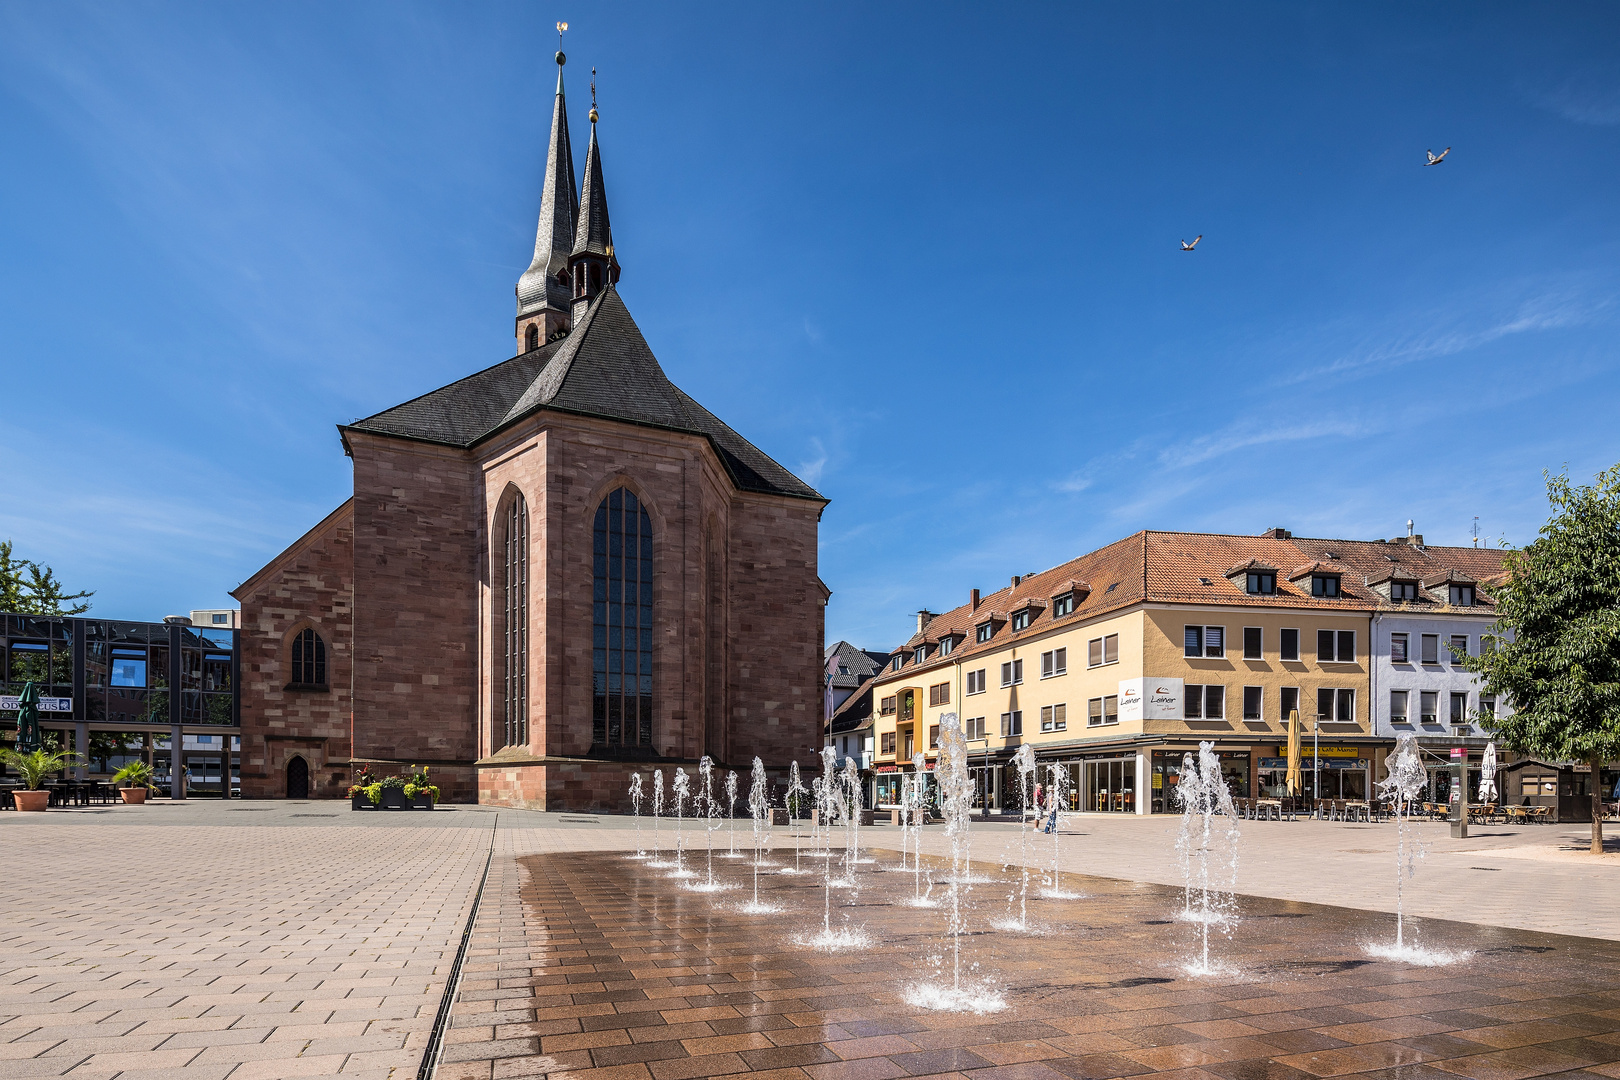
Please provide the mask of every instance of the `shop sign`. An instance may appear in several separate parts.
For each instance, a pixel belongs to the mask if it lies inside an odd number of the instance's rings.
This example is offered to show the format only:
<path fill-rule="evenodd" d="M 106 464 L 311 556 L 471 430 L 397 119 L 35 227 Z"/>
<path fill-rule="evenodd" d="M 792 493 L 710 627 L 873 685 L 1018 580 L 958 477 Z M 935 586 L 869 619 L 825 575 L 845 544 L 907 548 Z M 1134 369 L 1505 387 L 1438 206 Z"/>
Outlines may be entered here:
<path fill-rule="evenodd" d="M 1302 758 L 1302 769 L 1311 770 L 1319 759 L 1319 767 L 1324 770 L 1364 770 L 1369 766 L 1367 759 L 1354 759 L 1334 758 L 1312 759 L 1308 754 Z M 1287 759 L 1280 757 L 1275 758 L 1259 758 L 1257 766 L 1259 770 L 1278 770 L 1287 768 Z"/>
<path fill-rule="evenodd" d="M 875 767 L 875 772 L 880 773 L 894 773 L 899 771 L 897 765 L 880 765 Z"/>
<path fill-rule="evenodd" d="M 40 697 L 38 704 L 39 712 L 64 713 L 72 713 L 72 698 Z M 0 711 L 18 711 L 20 707 L 18 695 L 0 696 Z"/>
<path fill-rule="evenodd" d="M 1466 754 L 1464 747 L 1453 747 L 1450 751 L 1450 756 L 1453 760 L 1465 758 Z"/>
<path fill-rule="evenodd" d="M 1118 717 L 1122 721 L 1163 720 L 1182 719 L 1182 703 L 1184 680 L 1180 678 L 1135 678 L 1118 682 Z"/>

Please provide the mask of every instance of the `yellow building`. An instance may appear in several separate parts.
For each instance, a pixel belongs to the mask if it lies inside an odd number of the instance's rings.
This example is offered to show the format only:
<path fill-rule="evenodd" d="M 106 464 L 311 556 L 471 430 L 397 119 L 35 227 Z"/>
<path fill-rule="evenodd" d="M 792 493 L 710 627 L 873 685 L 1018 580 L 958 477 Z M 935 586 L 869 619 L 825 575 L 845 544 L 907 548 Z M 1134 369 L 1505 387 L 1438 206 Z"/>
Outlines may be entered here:
<path fill-rule="evenodd" d="M 1035 746 L 1043 784 L 1049 763 L 1066 767 L 1070 809 L 1143 813 L 1169 812 L 1182 757 L 1202 740 L 1214 741 L 1230 785 L 1239 798 L 1281 793 L 1289 711 L 1303 716 L 1308 797 L 1366 799 L 1383 753 L 1369 714 L 1370 620 L 1378 602 L 1362 578 L 1330 550 L 1309 555 L 1282 529 L 1256 537 L 1145 531 L 982 597 L 973 589 L 968 602 L 944 614 L 919 613 L 918 630 L 876 679 L 875 765 L 878 805 L 892 803 L 914 752 L 922 752 L 932 768 L 941 715 L 955 711 L 967 732 L 982 797 L 997 809 L 1021 806 L 1012 754 L 1024 742 Z"/>

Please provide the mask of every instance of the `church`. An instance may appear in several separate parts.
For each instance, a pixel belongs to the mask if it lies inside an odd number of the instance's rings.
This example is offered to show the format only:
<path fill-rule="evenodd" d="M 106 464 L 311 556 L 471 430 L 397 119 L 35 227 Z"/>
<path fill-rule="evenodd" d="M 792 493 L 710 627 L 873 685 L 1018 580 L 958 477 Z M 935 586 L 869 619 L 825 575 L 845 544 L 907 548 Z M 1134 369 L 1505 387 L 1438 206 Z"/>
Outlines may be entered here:
<path fill-rule="evenodd" d="M 695 763 L 703 755 L 742 773 L 757 755 L 774 771 L 811 763 L 821 740 L 825 587 L 817 574 L 817 533 L 826 499 L 670 382 L 621 297 L 594 103 L 582 177 L 576 183 L 559 52 L 557 84 L 533 261 L 516 283 L 515 356 L 338 430 L 353 467 L 353 496 L 233 592 L 241 605 L 241 784 L 244 797 L 341 797 L 362 766 L 382 777 L 426 765 L 446 800 L 566 811 L 623 808 L 633 771 Z"/>

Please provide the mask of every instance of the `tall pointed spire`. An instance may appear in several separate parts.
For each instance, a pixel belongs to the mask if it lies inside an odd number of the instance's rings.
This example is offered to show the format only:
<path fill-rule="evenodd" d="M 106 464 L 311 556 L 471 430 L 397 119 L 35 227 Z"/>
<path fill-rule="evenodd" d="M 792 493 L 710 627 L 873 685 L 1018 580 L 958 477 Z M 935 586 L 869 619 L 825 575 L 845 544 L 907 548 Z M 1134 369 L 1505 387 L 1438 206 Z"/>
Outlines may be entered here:
<path fill-rule="evenodd" d="M 591 132 L 584 172 L 583 187 L 570 260 L 573 277 L 573 319 L 577 322 L 591 302 L 605 287 L 619 280 L 619 267 L 615 257 L 596 128 L 599 118 L 595 98 L 595 68 L 592 72 L 592 107 L 590 112 Z"/>
<path fill-rule="evenodd" d="M 569 261 L 574 242 L 579 205 L 569 136 L 562 69 L 567 57 L 560 49 L 556 54 L 558 73 L 552 123 L 533 261 L 516 285 L 518 353 L 526 351 L 565 333 L 570 325 L 571 288 Z"/>

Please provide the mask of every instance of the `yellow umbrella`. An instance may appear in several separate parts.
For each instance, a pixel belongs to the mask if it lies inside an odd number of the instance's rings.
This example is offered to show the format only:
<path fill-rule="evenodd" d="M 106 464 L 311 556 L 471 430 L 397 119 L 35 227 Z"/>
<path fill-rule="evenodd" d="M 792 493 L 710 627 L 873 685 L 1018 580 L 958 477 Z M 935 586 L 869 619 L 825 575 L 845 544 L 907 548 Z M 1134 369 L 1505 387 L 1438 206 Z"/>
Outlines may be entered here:
<path fill-rule="evenodd" d="M 1288 729 L 1286 786 L 1290 796 L 1298 796 L 1301 792 L 1302 783 L 1301 768 L 1302 754 L 1300 717 L 1298 710 L 1290 710 Z"/>

